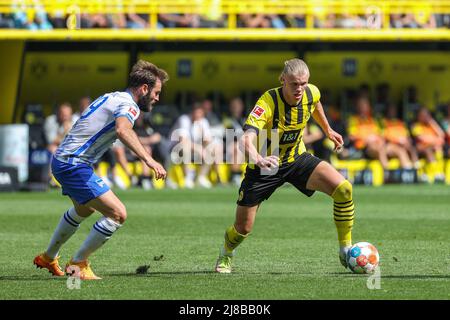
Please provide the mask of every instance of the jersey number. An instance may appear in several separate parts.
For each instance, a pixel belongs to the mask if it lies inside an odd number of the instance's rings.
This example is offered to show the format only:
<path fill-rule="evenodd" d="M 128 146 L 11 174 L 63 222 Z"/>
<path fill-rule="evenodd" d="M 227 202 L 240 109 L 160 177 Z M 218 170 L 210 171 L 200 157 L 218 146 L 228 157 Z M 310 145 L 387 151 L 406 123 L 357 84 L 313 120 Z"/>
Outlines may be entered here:
<path fill-rule="evenodd" d="M 84 119 L 88 117 L 94 112 L 102 105 L 105 103 L 108 98 L 108 97 L 101 96 L 92 103 L 89 106 L 80 118 L 80 119 Z"/>

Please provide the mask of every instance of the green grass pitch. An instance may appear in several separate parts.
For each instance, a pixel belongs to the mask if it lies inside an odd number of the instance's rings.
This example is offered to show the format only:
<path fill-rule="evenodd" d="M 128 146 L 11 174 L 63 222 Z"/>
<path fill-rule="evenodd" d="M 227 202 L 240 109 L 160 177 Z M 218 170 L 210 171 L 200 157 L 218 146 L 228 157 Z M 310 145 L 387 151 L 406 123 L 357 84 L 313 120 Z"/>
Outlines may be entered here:
<path fill-rule="evenodd" d="M 91 258 L 93 269 L 103 280 L 95 282 L 82 282 L 79 290 L 67 288 L 67 278 L 55 278 L 45 271 L 37 269 L 31 264 L 34 256 L 45 249 L 56 225 L 71 202 L 57 191 L 45 193 L 0 193 L 0 299 L 227 299 L 450 299 L 450 187 L 441 185 L 413 185 L 415 186 L 354 187 L 356 214 L 353 241 L 369 241 L 378 248 L 381 258 L 381 280 L 379 289 L 369 290 L 367 286 L 367 276 L 353 274 L 343 268 L 338 261 L 336 232 L 332 217 L 332 202 L 327 196 L 317 193 L 311 198 L 307 198 L 291 187 L 283 187 L 261 206 L 252 235 L 238 248 L 233 275 L 214 274 L 213 270 L 225 228 L 233 222 L 237 188 L 144 191 L 136 189 L 117 192 L 128 209 L 128 220 L 112 239 Z M 62 249 L 61 265 L 66 262 L 84 240 L 99 214 L 94 214 L 81 225 L 80 229 Z M 149 273 L 138 275 L 135 270 L 142 265 L 150 265 Z"/>

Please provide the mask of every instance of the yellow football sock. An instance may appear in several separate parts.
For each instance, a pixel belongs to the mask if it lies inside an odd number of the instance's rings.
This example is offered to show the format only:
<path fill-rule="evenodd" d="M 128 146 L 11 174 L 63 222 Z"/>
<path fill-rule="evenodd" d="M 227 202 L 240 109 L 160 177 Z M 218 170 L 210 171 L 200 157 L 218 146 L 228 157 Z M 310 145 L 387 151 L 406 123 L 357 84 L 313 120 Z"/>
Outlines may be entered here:
<path fill-rule="evenodd" d="M 352 197 L 352 185 L 348 180 L 344 180 L 343 182 L 339 184 L 331 195 L 334 200 L 334 219 L 337 230 L 339 242 L 340 246 L 350 246 L 352 241 L 351 234 L 352 229 L 354 220 L 354 205 Z"/>
<path fill-rule="evenodd" d="M 245 235 L 243 235 L 236 231 L 234 225 L 231 225 L 226 231 L 224 237 L 225 237 L 224 248 L 226 252 L 226 253 L 231 254 L 236 247 L 246 238 L 247 238 L 249 234 Z"/>

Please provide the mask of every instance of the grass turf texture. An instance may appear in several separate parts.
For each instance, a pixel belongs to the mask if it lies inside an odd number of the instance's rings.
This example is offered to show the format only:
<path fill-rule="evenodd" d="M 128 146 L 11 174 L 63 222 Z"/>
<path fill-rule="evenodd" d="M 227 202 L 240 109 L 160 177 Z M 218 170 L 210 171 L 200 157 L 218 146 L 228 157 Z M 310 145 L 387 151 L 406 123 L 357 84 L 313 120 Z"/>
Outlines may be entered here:
<path fill-rule="evenodd" d="M 128 208 L 128 220 L 106 245 L 91 257 L 93 269 L 104 280 L 93 282 L 81 282 L 81 290 L 68 290 L 65 278 L 54 278 L 44 270 L 35 269 L 31 262 L 35 255 L 44 250 L 63 212 L 68 208 L 70 201 L 55 191 L 44 193 L 0 193 L 0 288 L 0 299 L 264 299 L 449 299 L 450 277 L 449 218 L 450 187 L 446 186 L 414 186 L 354 187 L 356 218 L 353 236 L 355 241 L 369 241 L 379 249 L 381 260 L 381 290 L 369 290 L 366 285 L 367 275 L 354 275 L 343 268 L 338 261 L 336 232 L 332 217 L 332 202 L 326 195 L 316 193 L 310 200 L 290 187 L 283 187 L 261 206 L 252 235 L 239 247 L 235 261 L 234 273 L 230 275 L 214 274 L 213 270 L 225 228 L 233 222 L 237 190 L 233 188 L 219 188 L 211 190 L 145 191 L 134 189 L 117 193 Z M 63 248 L 60 260 L 62 267 L 84 240 L 99 214 L 94 214 L 81 225 L 80 229 Z M 137 267 L 150 265 L 147 273 L 136 274 Z"/>

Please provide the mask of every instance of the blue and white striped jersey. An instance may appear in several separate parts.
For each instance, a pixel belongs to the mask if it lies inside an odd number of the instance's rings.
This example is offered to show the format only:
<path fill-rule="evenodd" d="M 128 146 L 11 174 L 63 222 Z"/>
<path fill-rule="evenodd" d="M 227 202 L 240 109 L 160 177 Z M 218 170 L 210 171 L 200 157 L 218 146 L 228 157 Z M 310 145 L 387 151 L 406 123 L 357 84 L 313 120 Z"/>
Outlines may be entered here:
<path fill-rule="evenodd" d="M 127 117 L 133 125 L 140 113 L 139 108 L 129 92 L 115 92 L 108 93 L 96 99 L 83 113 L 58 148 L 54 155 L 57 160 L 71 164 L 84 163 L 90 165 L 98 161 L 103 154 L 107 151 L 116 140 L 117 136 L 115 130 L 115 120 L 119 117 Z"/>

